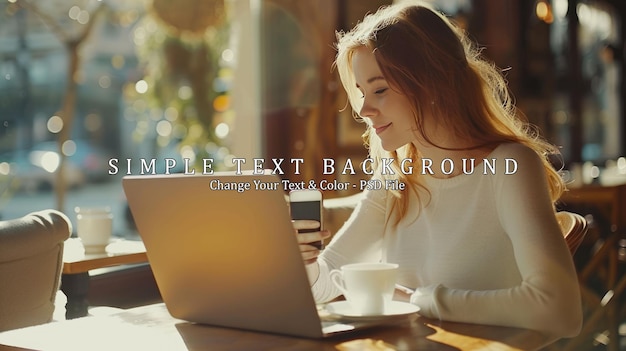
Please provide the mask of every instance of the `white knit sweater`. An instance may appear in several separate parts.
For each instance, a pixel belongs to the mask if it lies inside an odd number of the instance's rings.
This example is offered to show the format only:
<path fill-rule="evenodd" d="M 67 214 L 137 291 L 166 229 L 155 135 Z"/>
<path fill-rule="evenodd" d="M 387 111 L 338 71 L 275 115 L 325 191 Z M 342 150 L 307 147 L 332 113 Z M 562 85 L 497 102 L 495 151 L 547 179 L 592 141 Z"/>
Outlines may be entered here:
<path fill-rule="evenodd" d="M 442 179 L 426 176 L 425 180 L 432 197 L 416 218 L 417 206 L 415 201 L 410 204 L 408 215 L 395 227 L 385 224 L 385 216 L 388 205 L 387 192 L 383 190 L 369 190 L 348 220 L 319 257 L 320 276 L 313 286 L 314 297 L 320 302 L 329 300 L 341 294 L 328 279 L 329 271 L 351 262 L 385 261 L 399 264 L 399 284 L 418 289 L 410 300 L 420 307 L 420 314 L 428 317 L 454 321 L 519 327 L 537 330 L 556 337 L 574 336 L 580 330 L 582 319 L 581 299 L 575 268 L 559 227 L 548 195 L 546 178 L 539 157 L 531 150 L 521 144 L 501 144 L 487 158 L 496 158 L 496 174 L 484 175 L 478 163 L 474 173 Z M 504 158 L 514 158 L 518 166 L 515 174 L 504 175 Z"/>

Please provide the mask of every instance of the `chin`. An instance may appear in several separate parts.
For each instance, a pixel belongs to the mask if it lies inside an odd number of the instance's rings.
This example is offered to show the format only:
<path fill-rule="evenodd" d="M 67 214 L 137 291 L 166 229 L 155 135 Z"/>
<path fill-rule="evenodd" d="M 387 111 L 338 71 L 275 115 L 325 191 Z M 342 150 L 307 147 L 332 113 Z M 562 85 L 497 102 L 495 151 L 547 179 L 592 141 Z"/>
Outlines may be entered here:
<path fill-rule="evenodd" d="M 384 144 L 384 143 L 381 145 L 383 149 L 384 150 L 388 152 L 392 152 L 396 151 L 402 147 L 402 145 L 398 145 L 394 144 L 392 145 Z"/>
<path fill-rule="evenodd" d="M 398 142 L 399 140 L 398 139 L 390 141 L 384 142 L 386 141 L 381 140 L 381 148 L 388 152 L 398 151 L 405 146 L 411 143 L 411 141 L 403 142 Z"/>

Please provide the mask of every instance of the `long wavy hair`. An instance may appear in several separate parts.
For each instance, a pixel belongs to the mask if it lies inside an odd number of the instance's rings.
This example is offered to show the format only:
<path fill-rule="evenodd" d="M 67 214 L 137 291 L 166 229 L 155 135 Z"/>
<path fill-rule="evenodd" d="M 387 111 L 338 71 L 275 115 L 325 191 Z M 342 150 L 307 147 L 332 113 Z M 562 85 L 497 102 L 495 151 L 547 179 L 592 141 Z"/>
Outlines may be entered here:
<path fill-rule="evenodd" d="M 558 149 L 542 139 L 534 128 L 524 120 L 515 107 L 508 90 L 506 82 L 499 69 L 481 56 L 480 49 L 466 36 L 465 32 L 447 18 L 424 3 L 413 1 L 407 1 L 379 9 L 376 13 L 368 15 L 350 31 L 337 33 L 337 55 L 335 63 L 356 119 L 363 120 L 358 114 L 362 106 L 361 92 L 357 89 L 352 64 L 352 58 L 356 50 L 362 47 L 371 49 L 383 75 L 391 87 L 407 97 L 412 107 L 416 129 L 426 141 L 436 146 L 426 133 L 421 116 L 426 112 L 436 117 L 438 124 L 460 139 L 471 143 L 459 150 L 469 150 L 487 147 L 494 147 L 501 143 L 516 142 L 528 146 L 541 157 L 547 177 L 551 199 L 555 203 L 565 189 L 564 181 L 549 160 L 552 155 L 559 155 Z M 386 175 L 385 178 L 394 178 L 405 183 L 408 191 L 418 194 L 421 208 L 427 200 L 420 196 L 419 187 L 427 190 L 418 174 L 409 177 L 401 172 L 398 161 L 409 157 L 421 170 L 421 153 L 412 142 L 392 152 L 384 151 L 380 139 L 368 124 L 363 137 L 376 169 L 380 164 L 381 158 L 393 158 L 394 175 Z M 397 207 L 395 224 L 403 218 L 407 211 L 409 198 L 406 192 L 394 191 L 393 207 Z"/>

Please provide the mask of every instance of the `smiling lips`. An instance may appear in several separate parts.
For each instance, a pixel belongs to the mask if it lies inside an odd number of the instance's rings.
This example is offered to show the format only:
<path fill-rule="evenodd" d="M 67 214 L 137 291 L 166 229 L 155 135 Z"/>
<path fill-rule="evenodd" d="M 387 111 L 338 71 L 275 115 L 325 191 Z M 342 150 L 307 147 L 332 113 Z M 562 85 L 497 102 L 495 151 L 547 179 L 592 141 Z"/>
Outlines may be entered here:
<path fill-rule="evenodd" d="M 382 126 L 376 127 L 374 127 L 376 134 L 380 134 L 381 133 L 389 127 L 392 123 L 388 123 L 388 124 Z"/>

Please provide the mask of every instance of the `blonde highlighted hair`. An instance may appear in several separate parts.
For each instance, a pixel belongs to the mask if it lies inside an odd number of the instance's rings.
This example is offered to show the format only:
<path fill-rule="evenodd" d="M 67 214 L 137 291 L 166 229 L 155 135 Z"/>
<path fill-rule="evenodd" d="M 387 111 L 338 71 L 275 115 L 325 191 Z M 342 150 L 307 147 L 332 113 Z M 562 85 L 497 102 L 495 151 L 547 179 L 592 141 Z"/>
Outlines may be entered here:
<path fill-rule="evenodd" d="M 425 131 L 420 117 L 426 109 L 448 130 L 461 140 L 472 141 L 463 151 L 487 147 L 492 148 L 502 143 L 515 142 L 525 145 L 533 150 L 542 158 L 551 198 L 555 203 L 565 189 L 564 181 L 549 161 L 549 157 L 559 153 L 557 148 L 540 138 L 537 132 L 521 118 L 511 99 L 506 82 L 499 69 L 481 57 L 479 48 L 467 38 L 463 30 L 457 27 L 443 15 L 423 3 L 415 1 L 405 1 L 400 3 L 381 8 L 376 13 L 368 15 L 350 31 L 338 33 L 337 54 L 335 64 L 356 118 L 362 106 L 361 92 L 357 89 L 351 62 L 355 51 L 363 46 L 371 49 L 382 72 L 391 87 L 405 95 L 412 105 L 417 129 L 425 140 L 432 143 Z M 422 160 L 419 150 L 411 143 L 391 152 L 384 151 L 378 137 L 369 125 L 363 136 L 371 157 L 376 161 L 385 158 Z M 395 175 L 391 176 L 405 183 L 409 190 L 419 194 L 418 189 L 423 186 L 418 176 L 409 177 L 396 168 L 399 162 L 394 162 L 396 169 Z M 408 207 L 408 197 L 401 192 L 394 192 L 395 197 L 393 206 L 399 209 L 396 223 L 405 215 Z"/>

